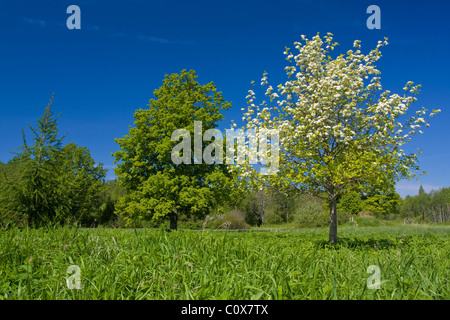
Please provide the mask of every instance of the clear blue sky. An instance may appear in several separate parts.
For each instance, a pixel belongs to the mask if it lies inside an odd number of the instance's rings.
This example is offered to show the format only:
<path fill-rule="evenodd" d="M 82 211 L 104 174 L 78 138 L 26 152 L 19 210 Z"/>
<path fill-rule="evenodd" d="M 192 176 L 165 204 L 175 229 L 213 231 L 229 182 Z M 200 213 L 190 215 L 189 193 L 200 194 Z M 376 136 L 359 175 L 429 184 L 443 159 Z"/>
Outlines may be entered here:
<path fill-rule="evenodd" d="M 157 87 L 161 86 L 165 74 L 195 69 L 202 84 L 213 81 L 233 107 L 227 112 L 221 128 L 229 127 L 232 119 L 240 123 L 241 107 L 246 106 L 245 98 L 253 80 L 258 81 L 265 70 L 269 73 L 269 80 L 276 84 L 283 80 L 285 61 L 283 53 L 285 46 L 293 48 L 293 42 L 299 41 L 302 33 L 312 38 L 318 31 L 323 35 L 332 31 L 343 50 L 350 49 L 355 38 L 362 41 L 363 50 L 370 50 L 386 36 L 391 44 L 383 49 L 383 56 L 379 64 L 383 88 L 401 94 L 403 85 L 410 80 L 423 85 L 417 107 L 439 108 L 443 111 L 431 121 L 431 126 L 408 147 L 407 152 L 422 148 L 421 167 L 430 174 L 419 178 L 426 191 L 450 186 L 450 151 L 448 147 L 450 139 L 449 38 L 450 27 L 448 21 L 450 6 L 449 1 L 386 1 L 366 0 L 343 1 L 301 0 L 277 1 L 235 0 L 145 1 L 141 0 L 113 1 L 79 0 L 26 1 L 15 0 L 0 2 L 0 161 L 7 162 L 21 143 L 21 129 L 35 124 L 37 118 L 41 116 L 50 96 L 55 93 L 54 110 L 62 113 L 59 123 L 61 133 L 68 133 L 65 141 L 88 147 L 95 160 L 109 169 L 108 178 L 114 178 L 112 153 L 119 148 L 113 139 L 127 134 L 135 109 L 145 107 Z M 370 30 L 366 27 L 367 7 L 373 3 L 381 8 L 381 30 Z M 67 7 L 73 4 L 81 8 L 81 30 L 70 30 L 66 27 Z M 396 188 L 402 196 L 417 194 L 419 186 L 416 181 L 401 181 Z"/>

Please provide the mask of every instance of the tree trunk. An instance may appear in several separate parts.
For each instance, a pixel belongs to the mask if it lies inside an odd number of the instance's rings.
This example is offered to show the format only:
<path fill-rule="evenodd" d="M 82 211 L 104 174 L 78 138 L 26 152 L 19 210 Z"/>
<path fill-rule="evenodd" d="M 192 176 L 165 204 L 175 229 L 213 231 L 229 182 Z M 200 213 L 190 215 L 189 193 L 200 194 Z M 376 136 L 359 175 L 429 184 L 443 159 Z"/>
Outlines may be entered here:
<path fill-rule="evenodd" d="M 288 200 L 289 202 L 289 197 L 287 197 L 286 200 L 286 223 L 289 223 L 289 204 Z"/>
<path fill-rule="evenodd" d="M 33 227 L 33 223 L 34 211 L 31 211 L 28 215 L 28 224 L 29 228 L 32 228 Z"/>
<path fill-rule="evenodd" d="M 329 240 L 331 244 L 335 244 L 336 243 L 338 238 L 337 235 L 337 216 L 336 201 L 336 197 L 333 197 L 329 199 L 330 211 L 330 223 L 329 236 Z"/>
<path fill-rule="evenodd" d="M 178 216 L 177 209 L 173 209 L 175 210 L 170 214 L 170 230 L 177 230 L 177 224 Z"/>
<path fill-rule="evenodd" d="M 265 192 L 266 191 L 262 190 L 257 193 L 258 212 L 260 218 L 261 224 L 262 225 L 264 225 L 265 221 L 265 208 L 267 204 Z"/>

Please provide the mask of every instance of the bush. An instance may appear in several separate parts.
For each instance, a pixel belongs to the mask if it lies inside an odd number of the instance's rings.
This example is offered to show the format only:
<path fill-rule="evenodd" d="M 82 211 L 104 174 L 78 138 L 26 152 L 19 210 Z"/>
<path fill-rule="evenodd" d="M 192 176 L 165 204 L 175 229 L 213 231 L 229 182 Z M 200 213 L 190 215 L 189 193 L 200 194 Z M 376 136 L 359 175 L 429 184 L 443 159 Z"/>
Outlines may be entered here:
<path fill-rule="evenodd" d="M 323 204 L 319 200 L 310 198 L 305 201 L 303 201 L 299 204 L 299 208 L 295 217 L 295 221 L 298 223 L 299 227 L 318 227 L 325 226 L 329 224 L 329 217 L 327 213 L 325 213 Z"/>
<path fill-rule="evenodd" d="M 273 225 L 282 224 L 286 223 L 284 218 L 281 215 L 277 214 L 272 214 L 267 216 L 265 221 L 265 225 L 268 225 L 275 224 Z M 291 220 L 290 218 L 289 220 Z"/>
<path fill-rule="evenodd" d="M 197 219 L 192 218 L 188 219 L 179 221 L 178 226 L 181 229 L 200 230 L 202 229 L 202 227 L 203 221 Z"/>
<path fill-rule="evenodd" d="M 378 219 L 374 217 L 366 216 L 362 216 L 364 217 L 359 217 L 355 218 L 356 221 L 360 227 L 365 227 L 367 226 L 374 227 L 382 225 L 381 221 Z"/>
<path fill-rule="evenodd" d="M 233 211 L 225 215 L 218 215 L 213 218 L 211 222 L 207 223 L 207 227 L 211 229 L 244 229 L 246 230 L 250 228 L 250 225 L 246 223 L 244 217 L 243 219 L 243 214 L 237 211 Z"/>
<path fill-rule="evenodd" d="M 344 210 L 340 211 L 338 209 L 337 214 L 337 219 L 338 225 L 340 225 L 348 223 L 353 215 Z"/>

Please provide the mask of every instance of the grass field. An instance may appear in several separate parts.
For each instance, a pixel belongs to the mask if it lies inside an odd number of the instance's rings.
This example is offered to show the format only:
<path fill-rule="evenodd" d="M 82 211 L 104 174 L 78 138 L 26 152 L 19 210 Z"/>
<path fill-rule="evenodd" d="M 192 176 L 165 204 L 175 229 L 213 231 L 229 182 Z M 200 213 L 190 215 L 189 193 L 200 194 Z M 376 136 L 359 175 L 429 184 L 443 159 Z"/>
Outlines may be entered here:
<path fill-rule="evenodd" d="M 21 231 L 16 229 L 0 231 L 0 299 L 264 299 L 449 299 L 450 285 L 450 226 L 398 226 L 360 227 L 343 226 L 339 228 L 340 243 L 332 248 L 327 242 L 329 232 L 326 228 L 274 230 L 264 232 L 184 231 L 168 232 L 149 229 L 81 229 L 71 228 L 27 230 Z M 77 265 L 80 269 L 81 289 L 69 289 L 65 280 L 72 275 L 66 272 L 70 265 Z M 373 274 L 366 271 L 371 264 L 380 267 L 380 289 L 368 289 L 367 280 Z"/>

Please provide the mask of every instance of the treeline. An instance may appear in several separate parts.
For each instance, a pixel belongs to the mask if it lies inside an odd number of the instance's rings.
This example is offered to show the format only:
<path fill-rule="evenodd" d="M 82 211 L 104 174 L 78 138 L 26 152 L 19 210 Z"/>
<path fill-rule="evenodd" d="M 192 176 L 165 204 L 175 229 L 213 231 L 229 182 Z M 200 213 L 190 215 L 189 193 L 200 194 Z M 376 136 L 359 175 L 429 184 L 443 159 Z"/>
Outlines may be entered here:
<path fill-rule="evenodd" d="M 181 217 L 182 223 L 186 227 L 199 229 L 205 227 L 213 228 L 246 229 L 252 226 L 261 226 L 268 225 L 298 227 L 321 227 L 329 225 L 329 206 L 325 196 L 322 198 L 300 193 L 295 190 L 288 191 L 273 187 L 268 187 L 261 190 L 249 190 L 244 194 L 229 201 L 212 215 L 203 221 Z M 344 194 L 338 200 L 338 225 L 344 224 L 354 220 L 358 216 L 370 217 L 387 220 L 396 220 L 403 219 L 402 206 L 404 202 L 398 193 L 394 192 L 386 193 L 376 192 L 364 194 L 352 191 Z"/>
<path fill-rule="evenodd" d="M 114 218 L 114 203 L 125 191 L 114 182 L 105 181 L 106 171 L 101 163 L 96 163 L 87 148 L 79 146 L 72 142 L 63 145 L 64 136 L 60 138 L 57 123 L 59 115 L 55 116 L 52 109 L 53 96 L 40 119 L 38 119 L 36 127 L 29 126 L 33 135 L 31 144 L 29 144 L 23 131 L 23 143 L 15 154 L 14 158 L 7 163 L 0 163 L 0 224 L 4 227 L 12 224 L 33 227 L 58 224 L 78 224 L 82 226 L 93 226 L 99 224 L 113 223 Z"/>
<path fill-rule="evenodd" d="M 219 215 L 219 219 L 211 217 L 207 226 L 220 227 L 220 222 L 231 221 L 229 228 L 244 229 L 251 226 L 272 225 L 282 225 L 289 224 L 296 227 L 316 227 L 327 226 L 329 222 L 329 209 L 327 201 L 320 198 L 293 192 L 287 193 L 274 188 L 268 188 L 263 191 L 250 191 L 242 196 L 241 200 L 225 204 L 225 214 Z M 357 217 L 370 217 L 382 220 L 396 221 L 404 223 L 445 223 L 450 221 L 450 188 L 444 188 L 426 194 L 421 186 L 417 196 L 408 196 L 403 200 L 397 192 L 384 193 L 376 192 L 369 194 L 359 193 L 355 191 L 346 192 L 338 200 L 338 224 L 344 224 L 353 220 Z M 200 223 L 190 225 L 192 227 L 200 228 Z"/>
<path fill-rule="evenodd" d="M 442 188 L 436 191 L 432 191 L 429 193 L 425 192 L 421 185 L 418 195 L 414 196 L 408 196 L 400 203 L 399 209 L 402 217 L 409 221 L 409 219 L 414 219 L 415 221 L 419 221 L 435 223 L 446 223 L 450 222 L 450 188 Z"/>

